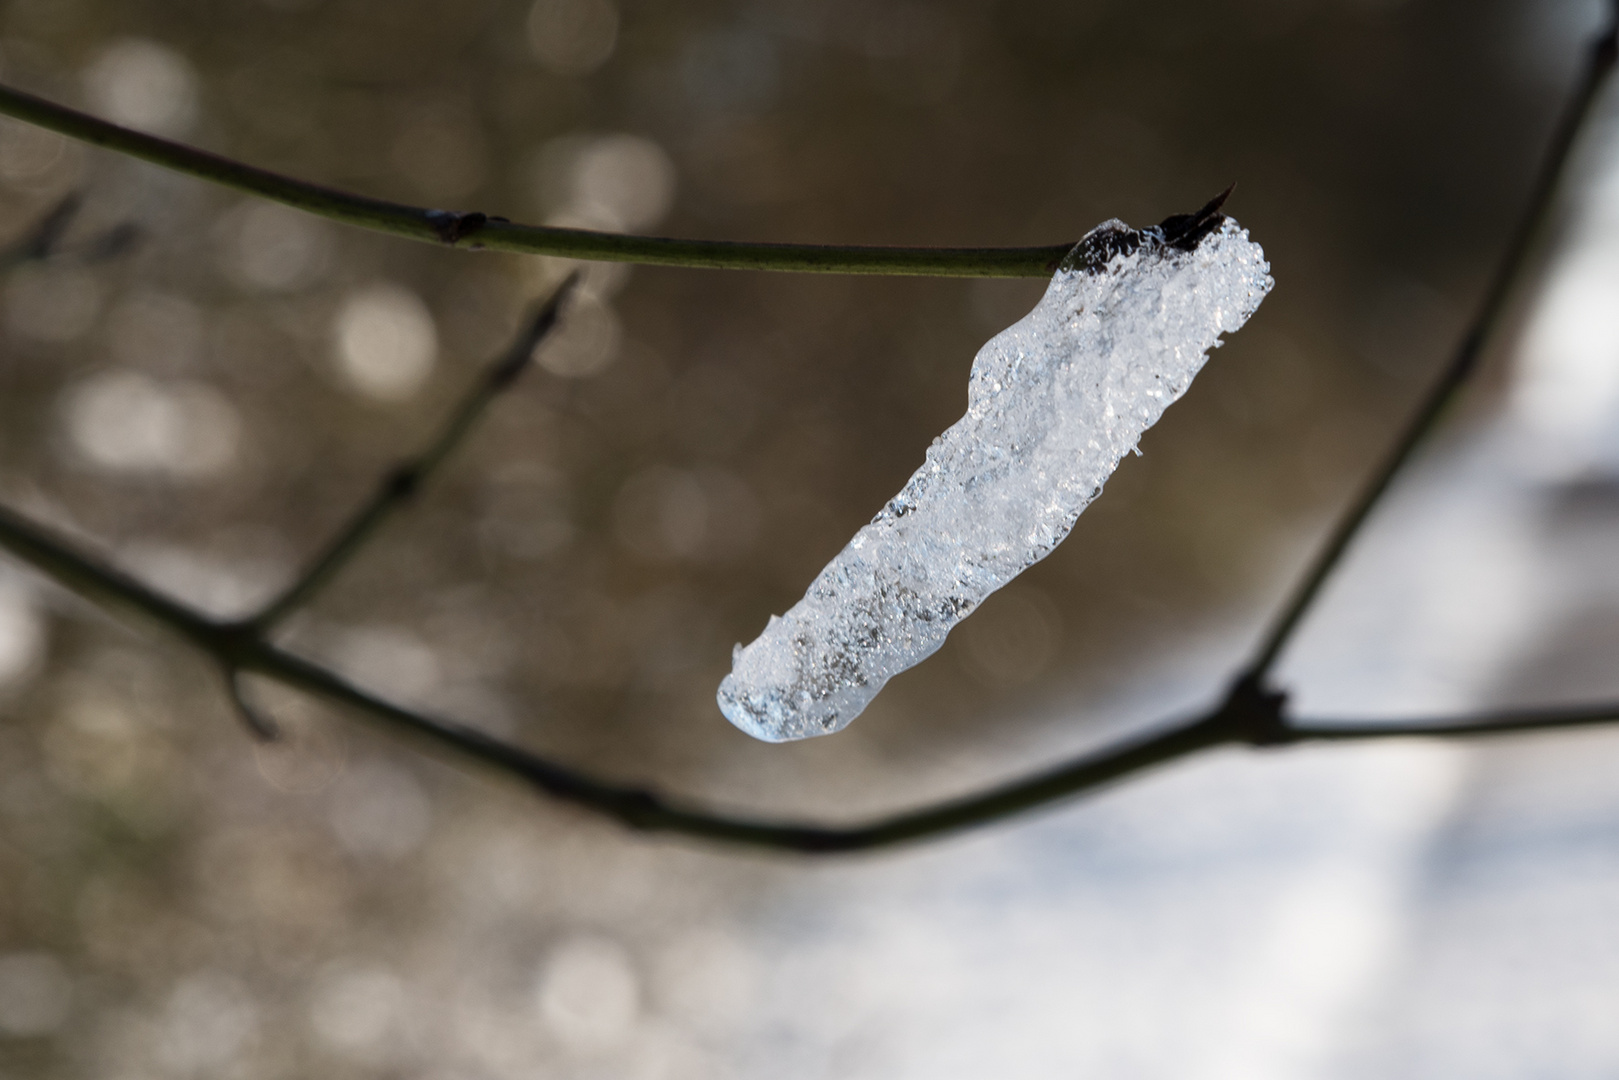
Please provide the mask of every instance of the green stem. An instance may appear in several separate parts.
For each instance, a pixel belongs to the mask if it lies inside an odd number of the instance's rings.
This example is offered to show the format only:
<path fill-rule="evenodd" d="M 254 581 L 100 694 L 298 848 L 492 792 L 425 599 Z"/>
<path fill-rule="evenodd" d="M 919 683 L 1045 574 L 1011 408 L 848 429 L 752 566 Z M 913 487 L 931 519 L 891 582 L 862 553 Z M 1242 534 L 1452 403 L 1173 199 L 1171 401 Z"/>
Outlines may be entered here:
<path fill-rule="evenodd" d="M 336 190 L 262 169 L 166 139 L 125 128 L 10 87 L 0 86 L 0 114 L 182 173 L 277 202 L 342 223 L 419 241 L 576 259 L 699 268 L 764 270 L 809 273 L 965 277 L 1049 277 L 1074 243 L 1018 248 L 877 247 L 707 241 L 635 236 L 515 223 L 480 213 L 460 213 L 409 206 Z"/>

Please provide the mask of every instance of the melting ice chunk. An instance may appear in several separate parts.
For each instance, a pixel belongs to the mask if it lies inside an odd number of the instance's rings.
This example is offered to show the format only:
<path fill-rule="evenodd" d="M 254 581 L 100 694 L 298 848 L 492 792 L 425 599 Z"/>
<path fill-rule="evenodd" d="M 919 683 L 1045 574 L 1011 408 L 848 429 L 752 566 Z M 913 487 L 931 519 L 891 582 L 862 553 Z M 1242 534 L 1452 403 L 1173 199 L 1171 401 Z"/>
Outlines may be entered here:
<path fill-rule="evenodd" d="M 986 343 L 971 366 L 968 412 L 929 447 L 925 462 L 902 489 L 814 580 L 803 599 L 746 647 L 738 646 L 716 697 L 732 724 L 765 741 L 784 741 L 837 732 L 863 710 L 891 677 L 935 653 L 951 628 L 988 596 L 1055 548 L 1143 432 L 1185 391 L 1221 335 L 1241 327 L 1274 284 L 1262 251 L 1235 222 L 1218 214 L 1219 199 L 1202 210 L 1138 232 L 1114 220 L 1097 227 L 1068 255 L 1033 312 Z"/>

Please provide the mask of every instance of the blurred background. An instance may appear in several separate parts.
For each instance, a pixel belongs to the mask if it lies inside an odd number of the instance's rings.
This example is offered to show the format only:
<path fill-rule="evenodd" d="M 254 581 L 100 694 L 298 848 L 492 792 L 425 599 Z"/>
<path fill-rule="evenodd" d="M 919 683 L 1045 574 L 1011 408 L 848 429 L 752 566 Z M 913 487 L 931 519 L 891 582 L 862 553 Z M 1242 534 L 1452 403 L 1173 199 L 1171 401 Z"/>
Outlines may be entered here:
<path fill-rule="evenodd" d="M 1041 281 L 889 280 L 594 266 L 563 331 L 429 491 L 285 634 L 288 643 L 395 699 L 458 717 L 568 762 L 727 806 L 846 820 L 1003 779 L 1212 699 L 1315 542 L 1404 418 L 1475 303 L 1603 10 L 1591 0 L 1227 0 L 1199 3 L 745 0 L 3 0 L 0 75 L 8 84 L 271 168 L 389 199 L 571 225 L 711 238 L 950 245 L 1055 244 L 1111 216 L 1147 225 L 1239 183 L 1228 208 L 1267 250 L 1278 285 L 1052 556 L 1004 590 L 837 738 L 767 747 L 729 728 L 712 700 L 734 642 L 750 640 L 911 474 L 930 440 L 962 412 L 972 354 L 1040 295 Z M 1466 745 L 1388 745 L 1211 755 L 1080 803 L 917 850 L 816 862 L 633 836 L 262 684 L 250 690 L 290 733 L 267 747 L 245 737 L 208 665 L 0 562 L 0 1078 L 46 1077 L 1025 1077 L 1612 1076 L 1618 1068 L 1619 737 L 1598 732 Z M 282 586 L 391 463 L 411 452 L 568 266 L 556 260 L 443 250 L 346 229 L 0 121 L 0 242 L 22 236 L 69 193 L 85 200 L 56 254 L 8 269 L 0 291 L 0 498 L 216 614 L 243 613 Z M 1563 207 L 1485 377 L 1361 544 L 1281 672 L 1306 714 L 1356 717 L 1619 697 L 1619 307 L 1619 100 L 1609 93 L 1578 158 Z"/>

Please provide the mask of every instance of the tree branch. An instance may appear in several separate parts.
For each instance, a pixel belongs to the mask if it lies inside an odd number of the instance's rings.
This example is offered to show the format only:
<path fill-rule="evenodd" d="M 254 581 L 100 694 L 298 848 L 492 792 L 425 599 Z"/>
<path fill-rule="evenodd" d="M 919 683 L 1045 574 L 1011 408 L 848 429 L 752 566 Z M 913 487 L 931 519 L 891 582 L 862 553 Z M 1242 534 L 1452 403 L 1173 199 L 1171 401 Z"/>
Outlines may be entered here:
<path fill-rule="evenodd" d="M 1260 680 L 1270 671 L 1344 555 L 1396 478 L 1477 369 L 1484 348 L 1499 323 L 1514 288 L 1524 274 L 1533 245 L 1549 213 L 1573 149 L 1600 92 L 1619 58 L 1619 0 L 1610 5 L 1610 24 L 1589 47 L 1587 63 L 1551 139 L 1525 207 L 1477 311 L 1451 359 L 1368 482 L 1331 531 L 1261 643 L 1247 670 L 1249 676 Z"/>
<path fill-rule="evenodd" d="M 361 506 L 297 580 L 256 615 L 247 620 L 244 629 L 264 634 L 314 597 L 338 573 L 391 515 L 412 499 L 426 481 L 461 444 L 493 401 L 514 383 L 531 362 L 534 352 L 557 322 L 562 307 L 578 282 L 578 273 L 570 275 L 532 315 L 503 355 L 492 363 L 450 415 L 442 429 L 421 454 L 397 467 L 384 477 L 371 499 Z"/>
<path fill-rule="evenodd" d="M 240 672 L 222 665 L 221 672 L 229 699 L 238 716 L 253 737 L 264 742 L 271 742 L 280 739 L 280 727 L 270 716 L 259 709 L 248 699 L 241 683 Z"/>
<path fill-rule="evenodd" d="M 364 690 L 323 667 L 269 643 L 243 625 L 217 622 L 78 552 L 70 542 L 0 506 L 0 546 L 68 588 L 104 605 L 132 611 L 150 618 L 209 655 L 231 673 L 252 672 L 358 712 L 397 731 L 424 739 L 434 746 L 526 781 L 538 790 L 641 831 L 667 832 L 716 842 L 808 854 L 862 851 L 926 840 L 982 826 L 1079 795 L 1163 764 L 1224 744 L 1277 745 L 1316 740 L 1404 736 L 1460 736 L 1577 726 L 1619 720 L 1619 708 L 1611 706 L 1408 723 L 1332 721 L 1290 725 L 1282 718 L 1283 698 L 1240 680 L 1216 710 L 1142 735 L 1133 735 L 1066 764 L 977 793 L 853 825 L 782 821 L 712 812 L 640 787 L 618 784 L 585 774 L 463 725 L 402 707 Z M 256 730 L 274 731 L 268 719 L 249 708 L 245 715 Z"/>
<path fill-rule="evenodd" d="M 1316 719 L 1296 721 L 1290 724 L 1290 731 L 1298 740 L 1335 741 L 1395 737 L 1451 737 L 1495 735 L 1581 727 L 1619 722 L 1619 702 L 1599 705 L 1556 707 L 1488 713 L 1456 718 L 1389 719 L 1366 721 L 1335 719 Z"/>
<path fill-rule="evenodd" d="M 691 240 L 623 235 L 588 230 L 520 224 L 479 212 L 457 212 L 414 207 L 336 190 L 279 174 L 166 139 L 125 128 L 10 87 L 0 86 L 0 114 L 182 173 L 347 224 L 420 241 L 492 250 L 589 260 L 700 268 L 762 270 L 813 273 L 966 277 L 1048 277 L 1075 243 L 1015 248 L 952 248 L 845 246 Z"/>
<path fill-rule="evenodd" d="M 1225 699 L 1211 711 L 1115 742 L 1066 764 L 975 793 L 853 825 L 779 821 L 713 812 L 642 789 L 592 777 L 465 726 L 393 704 L 268 641 L 264 633 L 277 619 L 311 597 L 458 444 L 499 391 L 515 376 L 556 316 L 559 293 L 464 401 L 426 452 L 388 481 L 290 590 L 256 619 L 221 623 L 82 553 L 62 536 L 0 506 L 0 547 L 92 602 L 152 619 L 220 663 L 243 718 L 260 734 L 274 728 L 241 697 L 236 675 L 253 672 L 362 714 L 448 751 L 512 775 L 555 797 L 641 830 L 670 832 L 720 842 L 805 853 L 865 850 L 937 837 L 1027 812 L 1219 745 L 1282 746 L 1301 742 L 1398 737 L 1463 737 L 1619 722 L 1619 705 L 1544 708 L 1447 719 L 1366 721 L 1288 719 L 1285 696 L 1266 687 L 1265 675 L 1375 505 L 1470 374 L 1522 268 L 1579 130 L 1601 83 L 1619 55 L 1619 34 L 1611 27 L 1593 49 L 1591 62 L 1556 135 L 1522 221 L 1463 344 L 1379 471 L 1327 542 L 1245 674 L 1234 681 Z M 480 215 L 441 215 L 331 192 L 136 133 L 0 88 L 0 111 L 47 126 L 185 171 L 357 224 L 420 238 L 418 226 L 441 229 L 438 238 L 449 243 L 491 227 Z M 901 262 L 795 264 L 782 252 L 895 250 L 891 249 L 811 249 L 742 245 L 729 250 L 776 252 L 755 262 L 689 261 L 680 265 L 750 265 L 756 268 L 897 272 Z M 579 257 L 638 258 L 636 245 L 683 244 L 560 230 L 529 231 L 599 238 L 621 244 L 620 254 Z M 965 273 L 969 260 L 932 264 Z"/>
<path fill-rule="evenodd" d="M 72 192 L 62 198 L 23 235 L 0 251 L 0 272 L 8 271 L 26 263 L 48 259 L 58 250 L 64 235 L 81 207 L 82 197 L 78 192 Z"/>

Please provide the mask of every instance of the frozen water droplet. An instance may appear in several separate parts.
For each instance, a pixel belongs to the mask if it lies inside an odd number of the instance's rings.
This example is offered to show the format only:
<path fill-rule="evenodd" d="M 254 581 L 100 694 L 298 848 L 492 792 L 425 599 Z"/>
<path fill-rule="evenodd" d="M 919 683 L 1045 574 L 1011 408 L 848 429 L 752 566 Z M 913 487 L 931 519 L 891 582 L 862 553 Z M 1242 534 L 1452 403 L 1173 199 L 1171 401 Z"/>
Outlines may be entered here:
<path fill-rule="evenodd" d="M 773 616 L 760 638 L 738 651 L 717 695 L 721 711 L 739 728 L 765 741 L 784 741 L 837 731 L 860 713 L 891 677 L 937 651 L 949 630 L 987 596 L 1054 549 L 1139 437 L 1188 386 L 1222 333 L 1240 328 L 1273 285 L 1262 250 L 1228 217 L 1185 251 L 1185 236 L 1166 241 L 1163 229 L 1131 230 L 1115 220 L 1092 230 L 1063 264 L 1036 309 L 983 346 L 972 365 L 967 414 L 933 443 L 922 468 L 811 584 L 804 598 L 783 617 Z"/>

